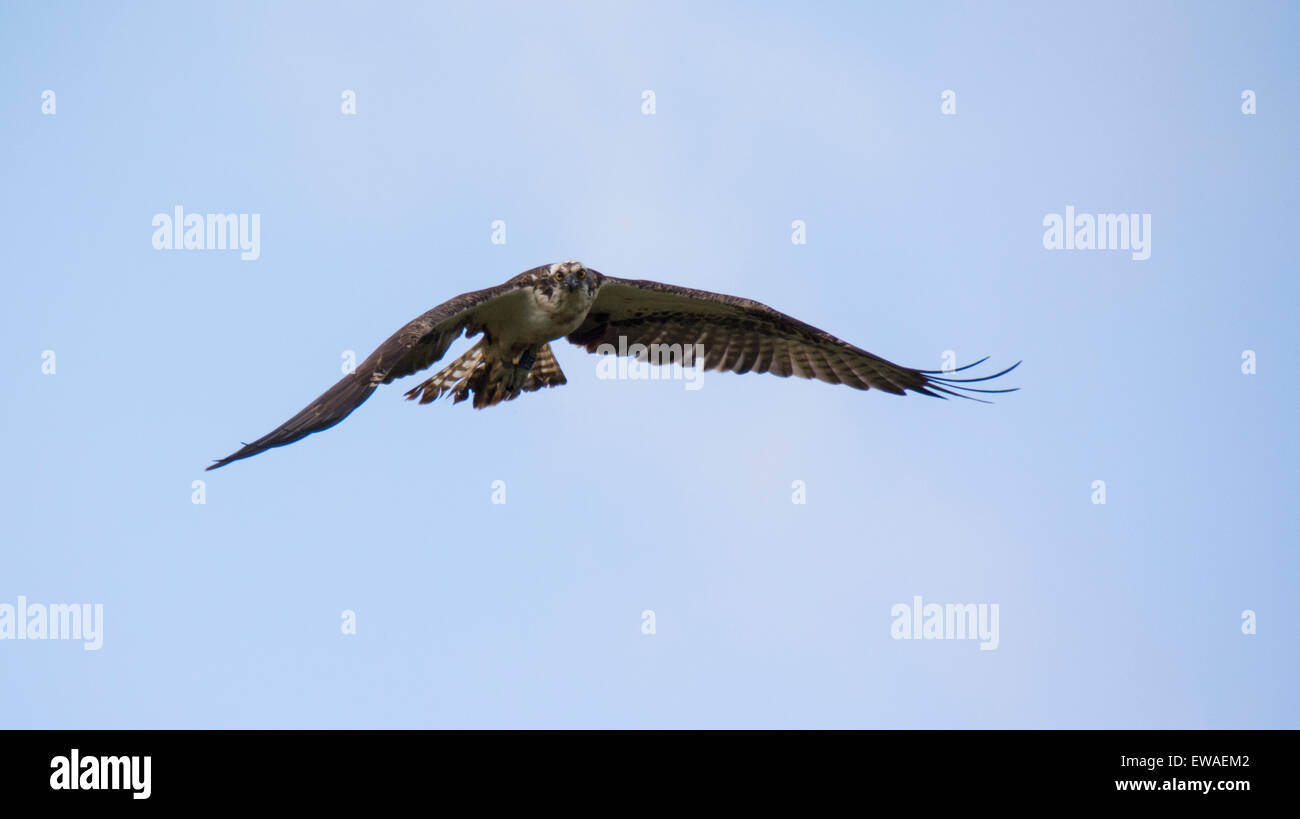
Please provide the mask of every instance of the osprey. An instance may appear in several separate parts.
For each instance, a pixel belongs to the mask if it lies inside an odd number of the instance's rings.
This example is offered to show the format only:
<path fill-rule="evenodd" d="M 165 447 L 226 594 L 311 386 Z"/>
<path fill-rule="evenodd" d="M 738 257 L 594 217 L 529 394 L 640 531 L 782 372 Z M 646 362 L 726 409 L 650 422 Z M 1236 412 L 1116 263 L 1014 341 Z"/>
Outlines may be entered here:
<path fill-rule="evenodd" d="M 363 363 L 280 427 L 206 468 L 212 469 L 295 441 L 339 423 L 367 399 L 376 387 L 427 368 L 441 358 L 459 335 L 484 337 L 449 365 L 405 394 L 424 405 L 449 392 L 455 404 L 473 397 L 474 408 L 489 407 L 531 391 L 567 383 L 548 343 L 562 337 L 592 353 L 622 341 L 619 348 L 647 361 L 647 344 L 702 348 L 704 369 L 795 376 L 902 395 L 908 390 L 933 397 L 969 397 L 963 392 L 1004 393 L 1014 389 L 981 389 L 966 385 L 999 377 L 1020 364 L 981 378 L 954 379 L 932 371 L 901 367 L 858 348 L 834 336 L 752 300 L 654 282 L 608 277 L 573 260 L 533 268 L 497 286 L 457 296 L 409 322 L 375 350 Z M 985 358 L 952 372 L 978 365 Z"/>

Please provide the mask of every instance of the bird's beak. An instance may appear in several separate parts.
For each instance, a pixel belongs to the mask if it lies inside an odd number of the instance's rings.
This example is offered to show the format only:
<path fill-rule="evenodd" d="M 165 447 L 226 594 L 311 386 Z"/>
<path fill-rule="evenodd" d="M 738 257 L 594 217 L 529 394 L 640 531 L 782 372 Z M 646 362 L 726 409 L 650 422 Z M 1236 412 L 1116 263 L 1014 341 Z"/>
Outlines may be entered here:
<path fill-rule="evenodd" d="M 566 282 L 566 286 L 569 292 L 573 292 L 577 290 L 580 284 L 579 280 L 575 278 L 569 278 Z"/>

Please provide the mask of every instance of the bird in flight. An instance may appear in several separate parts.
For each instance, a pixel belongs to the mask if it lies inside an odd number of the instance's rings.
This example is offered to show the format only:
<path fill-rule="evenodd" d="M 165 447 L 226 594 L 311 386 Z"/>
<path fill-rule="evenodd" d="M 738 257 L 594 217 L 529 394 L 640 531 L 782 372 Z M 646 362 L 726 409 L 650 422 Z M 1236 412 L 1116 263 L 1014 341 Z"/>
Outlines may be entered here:
<path fill-rule="evenodd" d="M 910 391 L 934 397 L 973 397 L 965 393 L 1003 393 L 1015 390 L 978 388 L 968 385 L 997 378 L 1020 364 L 980 378 L 952 378 L 950 374 L 972 368 L 984 360 L 950 371 L 918 370 L 899 366 L 756 301 L 650 281 L 608 277 L 573 260 L 533 268 L 498 286 L 462 294 L 413 319 L 377 348 L 366 360 L 283 425 L 206 468 L 213 469 L 295 441 L 339 423 L 366 400 L 378 386 L 425 369 L 442 358 L 455 338 L 482 334 L 483 338 L 450 364 L 405 394 L 423 404 L 449 393 L 455 404 L 470 398 L 479 409 L 517 398 L 520 394 L 567 383 L 549 345 L 561 337 L 593 353 L 616 349 L 647 361 L 651 344 L 702 351 L 703 369 L 794 376 L 862 389 L 876 389 L 899 395 Z"/>

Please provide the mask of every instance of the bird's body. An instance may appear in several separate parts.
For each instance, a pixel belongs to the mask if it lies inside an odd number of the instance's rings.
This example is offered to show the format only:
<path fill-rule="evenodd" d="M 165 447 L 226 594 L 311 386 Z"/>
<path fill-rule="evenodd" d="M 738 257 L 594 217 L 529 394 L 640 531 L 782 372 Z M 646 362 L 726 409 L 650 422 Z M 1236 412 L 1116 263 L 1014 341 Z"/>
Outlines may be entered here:
<path fill-rule="evenodd" d="M 582 279 L 572 289 L 558 282 L 551 287 L 549 275 L 545 286 L 534 285 L 530 288 L 521 288 L 480 309 L 480 320 L 494 347 L 516 354 L 525 348 L 538 346 L 566 335 L 578 327 L 586 316 L 595 298 L 596 284 L 587 285 Z"/>
<path fill-rule="evenodd" d="M 1000 376 L 1014 367 L 981 378 L 955 379 L 950 375 L 901 367 L 760 303 L 745 299 L 654 282 L 608 277 L 573 260 L 531 269 L 498 286 L 457 296 L 411 321 L 375 350 L 364 362 L 278 429 L 207 467 L 211 470 L 335 425 L 366 400 L 376 387 L 423 369 L 442 358 L 456 337 L 482 334 L 483 338 L 457 359 L 405 395 L 426 404 L 449 392 L 456 403 L 472 397 L 475 408 L 492 406 L 526 392 L 567 383 L 549 344 L 561 337 L 592 352 L 627 352 L 645 361 L 649 347 L 663 344 L 680 356 L 685 348 L 703 349 L 703 368 L 811 378 L 864 390 L 873 388 L 900 395 L 910 391 L 940 397 L 968 392 L 1009 392 L 965 386 Z"/>

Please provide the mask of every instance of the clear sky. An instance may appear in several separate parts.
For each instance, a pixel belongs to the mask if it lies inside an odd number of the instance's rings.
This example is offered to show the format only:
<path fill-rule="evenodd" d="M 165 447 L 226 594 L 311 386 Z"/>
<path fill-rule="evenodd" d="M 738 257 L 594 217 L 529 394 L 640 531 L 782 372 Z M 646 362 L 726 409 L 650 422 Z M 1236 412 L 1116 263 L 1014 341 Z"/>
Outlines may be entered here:
<path fill-rule="evenodd" d="M 1300 87 L 1295 3 L 755 4 L 118 4 L 81 2 L 0 6 L 0 263 L 1 605 L 102 603 L 102 647 L 87 652 L 78 641 L 0 639 L 0 727 L 1300 727 L 1296 424 L 1300 376 L 1296 239 Z M 450 297 L 568 257 L 612 275 L 665 281 L 755 298 L 898 363 L 929 369 L 990 355 L 1022 390 L 990 404 L 895 396 L 772 376 L 706 374 L 699 391 L 675 381 L 598 380 L 597 357 L 557 344 L 568 385 L 486 410 L 402 400 L 415 378 L 383 389 L 339 427 L 209 474 L 202 467 L 285 421 L 407 320 Z M 153 218 L 180 206 L 188 213 L 258 214 L 260 258 L 244 262 L 237 250 L 155 250 Z M 1149 214 L 1151 252 L 1044 249 L 1046 215 Z M 997 604 L 997 649 L 969 639 L 894 640 L 894 605 Z"/>

